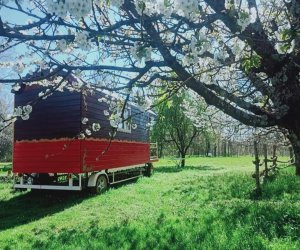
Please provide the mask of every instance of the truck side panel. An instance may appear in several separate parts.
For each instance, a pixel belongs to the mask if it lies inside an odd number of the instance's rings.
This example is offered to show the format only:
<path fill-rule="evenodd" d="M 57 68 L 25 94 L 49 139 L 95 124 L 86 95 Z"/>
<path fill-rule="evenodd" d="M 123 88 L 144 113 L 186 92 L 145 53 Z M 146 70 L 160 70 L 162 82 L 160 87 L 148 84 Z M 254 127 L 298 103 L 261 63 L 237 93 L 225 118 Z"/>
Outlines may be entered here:
<path fill-rule="evenodd" d="M 27 141 L 15 142 L 14 147 L 13 172 L 17 173 L 77 173 L 81 172 L 80 157 L 80 140 L 72 140 L 64 139 L 66 140 L 31 141 Z"/>
<path fill-rule="evenodd" d="M 121 167 L 133 165 L 144 164 L 149 161 L 150 157 L 149 143 L 136 142 L 128 141 L 117 141 L 115 140 L 110 143 L 109 140 L 98 139 L 88 139 L 81 141 L 82 168 L 82 172 L 88 172 Z"/>

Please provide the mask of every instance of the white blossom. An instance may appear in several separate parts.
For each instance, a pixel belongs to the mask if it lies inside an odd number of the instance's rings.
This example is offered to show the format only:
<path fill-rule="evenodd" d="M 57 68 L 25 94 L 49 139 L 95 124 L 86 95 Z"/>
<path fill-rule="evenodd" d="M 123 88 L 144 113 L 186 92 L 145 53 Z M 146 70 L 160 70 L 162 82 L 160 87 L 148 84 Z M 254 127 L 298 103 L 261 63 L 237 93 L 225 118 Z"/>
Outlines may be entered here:
<path fill-rule="evenodd" d="M 81 123 L 85 125 L 87 124 L 88 120 L 89 119 L 85 117 L 83 118 L 82 119 Z"/>
<path fill-rule="evenodd" d="M 174 9 L 173 5 L 168 3 L 168 1 L 162 0 L 157 0 L 156 3 L 155 9 L 159 15 L 160 14 L 161 14 L 166 17 L 170 17 L 172 13 L 174 10 Z"/>
<path fill-rule="evenodd" d="M 28 104 L 29 105 L 26 105 L 22 107 L 20 106 L 14 109 L 13 116 L 16 117 L 20 117 L 24 120 L 28 120 L 30 116 L 30 114 L 32 111 L 32 106 Z"/>
<path fill-rule="evenodd" d="M 29 114 L 32 112 L 32 106 L 31 105 L 27 105 L 23 107 L 23 109 L 24 113 Z"/>
<path fill-rule="evenodd" d="M 143 0 L 134 0 L 134 3 L 137 11 L 139 15 L 142 15 L 143 11 L 145 10 L 145 6 L 147 1 Z"/>
<path fill-rule="evenodd" d="M 224 50 L 220 49 L 217 53 L 214 54 L 214 58 L 215 62 L 217 65 L 221 62 L 222 62 L 228 58 L 229 57 L 228 53 Z"/>
<path fill-rule="evenodd" d="M 145 58 L 145 61 L 149 61 L 151 60 L 152 46 L 148 47 L 141 45 L 140 45 L 136 42 L 135 42 L 133 47 L 130 48 L 130 51 L 134 59 L 135 59 L 140 62 L 141 62 L 142 59 Z"/>
<path fill-rule="evenodd" d="M 21 115 L 22 120 L 28 120 L 30 118 L 29 114 L 25 114 Z"/>
<path fill-rule="evenodd" d="M 117 128 L 119 125 L 120 124 L 122 123 L 121 113 L 113 113 L 115 114 L 111 114 L 110 118 L 109 116 L 110 124 L 113 128 Z"/>
<path fill-rule="evenodd" d="M 227 9 L 231 9 L 235 7 L 234 2 L 234 0 L 225 0 L 225 8 Z"/>
<path fill-rule="evenodd" d="M 16 84 L 11 88 L 15 91 L 19 91 L 21 87 L 20 84 Z"/>
<path fill-rule="evenodd" d="M 111 127 L 116 128 L 118 127 L 118 122 L 117 124 L 115 120 L 110 120 L 110 123 Z"/>
<path fill-rule="evenodd" d="M 99 131 L 101 127 L 99 123 L 93 123 L 92 126 L 92 130 L 95 132 Z"/>
<path fill-rule="evenodd" d="M 250 23 L 255 23 L 257 18 L 257 12 L 255 8 L 253 7 L 251 8 L 250 9 L 249 13 L 250 19 Z"/>
<path fill-rule="evenodd" d="M 279 54 L 284 54 L 288 53 L 286 54 L 292 53 L 295 47 L 295 40 L 294 38 L 288 47 L 287 44 L 288 43 L 280 42 L 279 42 L 275 44 L 275 48 Z"/>
<path fill-rule="evenodd" d="M 151 59 L 152 47 L 151 46 L 149 47 L 145 47 L 145 62 L 150 61 L 151 61 Z"/>
<path fill-rule="evenodd" d="M 90 136 L 92 133 L 90 129 L 86 129 L 85 132 L 86 135 Z"/>
<path fill-rule="evenodd" d="M 195 64 L 197 64 L 199 61 L 199 57 L 193 54 L 186 54 L 183 59 L 182 61 L 184 66 L 189 66 Z"/>
<path fill-rule="evenodd" d="M 83 32 L 78 32 L 75 34 L 75 38 L 74 41 L 77 45 L 77 46 L 83 50 L 89 50 L 91 47 L 88 40 L 89 35 L 87 31 L 86 33 L 85 31 Z"/>
<path fill-rule="evenodd" d="M 46 3 L 47 8 L 49 13 L 54 14 L 61 18 L 65 18 L 68 11 L 74 18 L 79 19 L 82 17 L 86 16 L 91 11 L 92 7 L 92 1 L 90 0 L 84 0 L 86 1 L 78 0 L 69 0 L 61 1 L 47 0 Z"/>
<path fill-rule="evenodd" d="M 110 0 L 110 5 L 111 5 L 119 9 L 124 3 L 124 0 Z"/>
<path fill-rule="evenodd" d="M 20 107 L 18 107 L 14 109 L 14 116 L 21 116 L 23 112 L 22 108 Z"/>
<path fill-rule="evenodd" d="M 61 51 L 65 51 L 67 48 L 68 47 L 67 42 L 65 39 L 61 39 L 63 40 L 60 40 L 56 42 L 57 46 L 57 49 Z"/>
<path fill-rule="evenodd" d="M 177 10 L 177 13 L 182 15 L 188 18 L 193 16 L 192 14 L 198 11 L 198 0 L 174 0 L 174 9 Z"/>
<path fill-rule="evenodd" d="M 254 7 L 250 8 L 249 13 L 245 12 L 247 11 L 241 10 L 239 13 L 239 18 L 237 19 L 237 23 L 241 28 L 241 32 L 243 32 L 248 26 L 250 24 L 255 22 L 257 18 L 257 12 L 255 8 Z"/>
<path fill-rule="evenodd" d="M 14 64 L 13 69 L 16 73 L 20 74 L 24 71 L 25 67 L 25 64 L 23 62 L 19 61 L 15 63 Z"/>
<path fill-rule="evenodd" d="M 84 133 L 80 133 L 78 137 L 80 139 L 84 139 L 85 138 L 85 134 Z"/>
<path fill-rule="evenodd" d="M 100 102 L 106 102 L 108 100 L 106 98 L 102 97 L 103 98 L 99 98 L 98 101 L 98 102 L 102 103 Z"/>
<path fill-rule="evenodd" d="M 112 132 L 110 130 L 109 135 L 111 138 L 112 138 L 116 136 L 116 131 Z"/>

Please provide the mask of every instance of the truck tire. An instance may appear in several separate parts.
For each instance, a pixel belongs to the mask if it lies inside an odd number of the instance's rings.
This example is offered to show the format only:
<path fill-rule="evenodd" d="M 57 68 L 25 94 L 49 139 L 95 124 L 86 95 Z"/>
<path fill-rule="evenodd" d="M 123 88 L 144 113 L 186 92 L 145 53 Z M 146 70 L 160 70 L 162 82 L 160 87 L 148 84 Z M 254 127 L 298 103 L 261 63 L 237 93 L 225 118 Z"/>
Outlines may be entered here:
<path fill-rule="evenodd" d="M 151 177 L 153 175 L 154 169 L 153 164 L 151 163 L 147 163 L 146 166 L 144 173 L 144 176 L 149 177 Z"/>
<path fill-rule="evenodd" d="M 108 181 L 105 175 L 99 175 L 99 177 L 97 179 L 96 184 L 94 188 L 94 193 L 97 194 L 101 194 L 105 192 L 106 190 L 107 192 L 108 186 Z"/>

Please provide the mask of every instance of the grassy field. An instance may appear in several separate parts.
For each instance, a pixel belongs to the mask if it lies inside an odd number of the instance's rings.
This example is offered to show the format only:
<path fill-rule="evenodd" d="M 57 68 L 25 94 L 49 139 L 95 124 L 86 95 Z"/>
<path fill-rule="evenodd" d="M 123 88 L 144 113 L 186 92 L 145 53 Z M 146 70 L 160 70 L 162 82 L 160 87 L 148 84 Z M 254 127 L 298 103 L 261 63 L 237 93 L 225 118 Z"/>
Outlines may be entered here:
<path fill-rule="evenodd" d="M 99 196 L 92 196 L 87 193 L 45 192 L 39 194 L 30 192 L 16 193 L 12 192 L 9 182 L 0 184 L 0 249 L 138 249 L 300 249 L 300 178 L 295 176 L 293 169 L 284 170 L 272 181 L 265 185 L 262 199 L 258 201 L 250 198 L 254 187 L 254 181 L 250 176 L 253 169 L 252 158 L 248 157 L 239 158 L 188 158 L 186 169 L 180 170 L 174 166 L 176 161 L 168 159 L 162 159 L 156 166 L 156 173 L 150 178 L 141 178 L 136 182 L 118 186 Z"/>
<path fill-rule="evenodd" d="M 4 163 L 0 162 L 0 177 L 3 176 L 7 175 L 7 171 L 12 169 L 10 168 L 12 167 L 11 163 Z"/>

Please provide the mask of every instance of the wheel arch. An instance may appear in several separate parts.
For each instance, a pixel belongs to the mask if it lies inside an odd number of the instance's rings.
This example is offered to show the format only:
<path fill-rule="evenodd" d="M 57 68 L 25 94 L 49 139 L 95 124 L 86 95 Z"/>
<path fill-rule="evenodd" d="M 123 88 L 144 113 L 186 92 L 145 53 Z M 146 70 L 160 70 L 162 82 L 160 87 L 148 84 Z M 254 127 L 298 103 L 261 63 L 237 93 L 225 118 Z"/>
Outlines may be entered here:
<path fill-rule="evenodd" d="M 97 172 L 90 175 L 88 181 L 88 185 L 86 186 L 91 187 L 95 187 L 96 185 L 97 180 L 100 175 L 104 175 L 106 177 L 108 185 L 109 183 L 109 179 L 107 173 L 103 170 L 104 171 Z"/>

